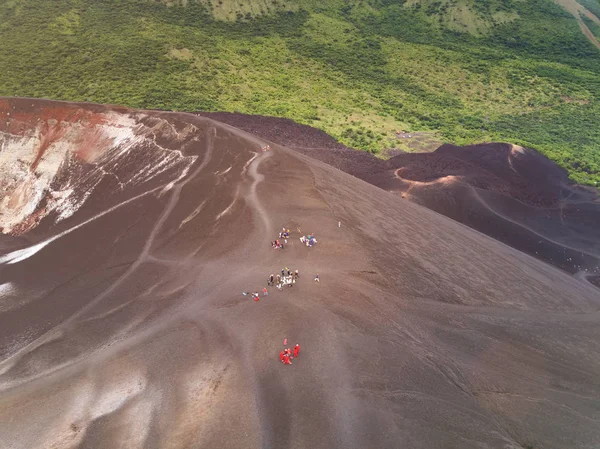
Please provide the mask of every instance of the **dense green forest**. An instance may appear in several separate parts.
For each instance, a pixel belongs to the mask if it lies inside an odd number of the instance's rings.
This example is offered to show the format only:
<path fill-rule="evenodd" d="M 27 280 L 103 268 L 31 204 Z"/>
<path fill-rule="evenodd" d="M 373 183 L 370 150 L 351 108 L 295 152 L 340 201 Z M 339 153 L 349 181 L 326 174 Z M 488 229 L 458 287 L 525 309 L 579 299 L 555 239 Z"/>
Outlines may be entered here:
<path fill-rule="evenodd" d="M 0 96 L 22 96 L 121 104 L 133 107 L 193 111 L 230 111 L 286 117 L 323 129 L 347 145 L 376 153 L 393 146 L 410 150 L 429 149 L 438 142 L 468 143 L 503 140 L 535 148 L 567 168 L 575 181 L 588 184 L 600 181 L 600 51 L 583 35 L 575 18 L 550 0 L 333 0 L 329 1 L 225 0 L 196 1 L 110 0 L 6 0 L 0 6 Z M 395 130 L 422 131 L 413 141 L 398 141 L 393 137 Z M 600 7 L 598 0 L 580 0 L 591 11 Z"/>

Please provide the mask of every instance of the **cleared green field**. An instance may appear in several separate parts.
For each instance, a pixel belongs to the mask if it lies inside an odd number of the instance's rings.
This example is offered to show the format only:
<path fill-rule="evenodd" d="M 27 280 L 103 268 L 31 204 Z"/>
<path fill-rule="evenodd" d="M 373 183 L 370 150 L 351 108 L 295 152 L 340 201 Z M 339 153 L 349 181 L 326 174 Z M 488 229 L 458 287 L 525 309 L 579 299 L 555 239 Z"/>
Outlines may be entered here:
<path fill-rule="evenodd" d="M 588 184 L 600 181 L 600 127 L 596 125 L 600 110 L 600 53 L 582 34 L 575 18 L 549 0 L 346 1 L 216 0 L 205 1 L 89 0 L 49 0 L 42 2 L 11 0 L 0 5 L 0 95 L 37 97 L 122 104 L 134 107 L 193 111 L 197 110 L 230 111 L 286 117 L 323 129 L 347 145 L 377 153 L 390 146 L 395 130 L 419 131 L 423 139 L 399 143 L 405 151 L 429 150 L 438 142 L 469 143 L 501 139 L 536 148 L 567 168 L 575 181 Z"/>

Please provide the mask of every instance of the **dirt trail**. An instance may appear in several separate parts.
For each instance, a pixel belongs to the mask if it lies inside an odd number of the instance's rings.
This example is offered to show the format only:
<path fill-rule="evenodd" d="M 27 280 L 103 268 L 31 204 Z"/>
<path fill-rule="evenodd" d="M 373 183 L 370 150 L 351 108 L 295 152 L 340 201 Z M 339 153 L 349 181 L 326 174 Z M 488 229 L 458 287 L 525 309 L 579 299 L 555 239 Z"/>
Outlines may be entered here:
<path fill-rule="evenodd" d="M 584 34 L 593 45 L 600 49 L 600 42 L 581 18 L 580 15 L 582 13 L 595 22 L 600 25 L 600 18 L 597 17 L 586 8 L 575 0 L 555 0 L 555 2 L 564 8 L 573 15 L 576 19 L 578 23 L 580 28 Z"/>
<path fill-rule="evenodd" d="M 248 197 L 249 200 L 260 217 L 263 222 L 264 226 L 263 234 L 266 242 L 268 243 L 273 233 L 273 226 L 268 213 L 263 206 L 260 201 L 257 194 L 257 185 L 264 180 L 264 175 L 258 173 L 258 169 L 261 163 L 273 154 L 269 151 L 257 155 L 250 165 L 249 169 L 249 173 L 253 180 Z"/>

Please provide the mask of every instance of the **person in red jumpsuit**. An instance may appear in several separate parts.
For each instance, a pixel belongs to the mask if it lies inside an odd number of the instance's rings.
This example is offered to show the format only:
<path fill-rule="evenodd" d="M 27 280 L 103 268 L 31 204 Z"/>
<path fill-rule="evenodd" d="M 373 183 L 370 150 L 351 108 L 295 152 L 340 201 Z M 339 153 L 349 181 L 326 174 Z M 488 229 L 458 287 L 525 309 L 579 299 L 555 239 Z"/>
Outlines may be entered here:
<path fill-rule="evenodd" d="M 292 363 L 290 359 L 290 355 L 287 353 L 285 353 L 283 357 L 283 363 L 285 364 L 289 364 L 291 365 Z"/>
<path fill-rule="evenodd" d="M 300 345 L 298 344 L 296 344 L 293 351 L 293 357 L 296 358 L 299 356 L 300 349 Z"/>
<path fill-rule="evenodd" d="M 284 351 L 281 351 L 280 354 L 279 359 L 280 357 L 280 362 L 282 362 L 283 364 L 284 360 Z"/>

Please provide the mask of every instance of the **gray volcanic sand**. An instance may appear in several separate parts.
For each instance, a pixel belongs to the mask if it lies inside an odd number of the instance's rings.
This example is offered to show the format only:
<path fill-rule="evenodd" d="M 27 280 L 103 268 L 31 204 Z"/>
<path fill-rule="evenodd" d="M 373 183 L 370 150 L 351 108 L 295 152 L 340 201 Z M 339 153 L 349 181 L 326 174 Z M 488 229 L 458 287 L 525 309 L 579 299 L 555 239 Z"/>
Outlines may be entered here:
<path fill-rule="evenodd" d="M 37 130 L 37 115 L 61 108 L 122 116 L 133 122 L 129 141 L 105 144 L 111 158 L 128 145 L 131 156 L 118 169 L 121 188 L 105 172 L 76 212 L 61 221 L 50 211 L 19 237 L 1 238 L 0 281 L 0 448 L 400 448 L 595 448 L 600 442 L 600 294 L 593 286 L 447 218 L 305 156 L 273 144 L 271 152 L 261 152 L 262 140 L 229 126 L 198 116 L 29 100 L 6 100 L 7 107 L 21 110 L 21 123 Z M 301 272 L 298 284 L 255 301 L 241 292 L 262 290 L 268 275 L 286 267 Z M 171 170 L 141 179 L 137 169 L 158 152 L 180 151 Z M 284 338 L 303 347 L 293 366 L 283 366 L 277 358 Z M 0 138 L 26 153 L 34 149 L 13 130 L 0 129 Z M 284 250 L 272 250 L 270 244 L 283 225 L 291 229 L 292 237 Z M 319 243 L 310 249 L 300 244 L 299 236 L 314 231 Z M 109 162 L 81 163 L 80 173 L 95 173 Z M 65 192 L 63 184 L 62 165 L 52 188 Z M 178 162 L 195 156 L 186 173 Z M 80 139 L 65 142 L 76 147 Z"/>
<path fill-rule="evenodd" d="M 579 279 L 597 285 L 600 274 L 600 200 L 597 190 L 573 184 L 564 170 L 536 151 L 505 143 L 490 143 L 461 147 L 445 144 L 432 153 L 406 153 L 384 160 L 362 151 L 353 150 L 337 142 L 323 131 L 282 118 L 219 112 L 202 112 L 197 114 L 223 122 L 321 161 L 379 187 L 444 215 L 574 275 Z"/>

